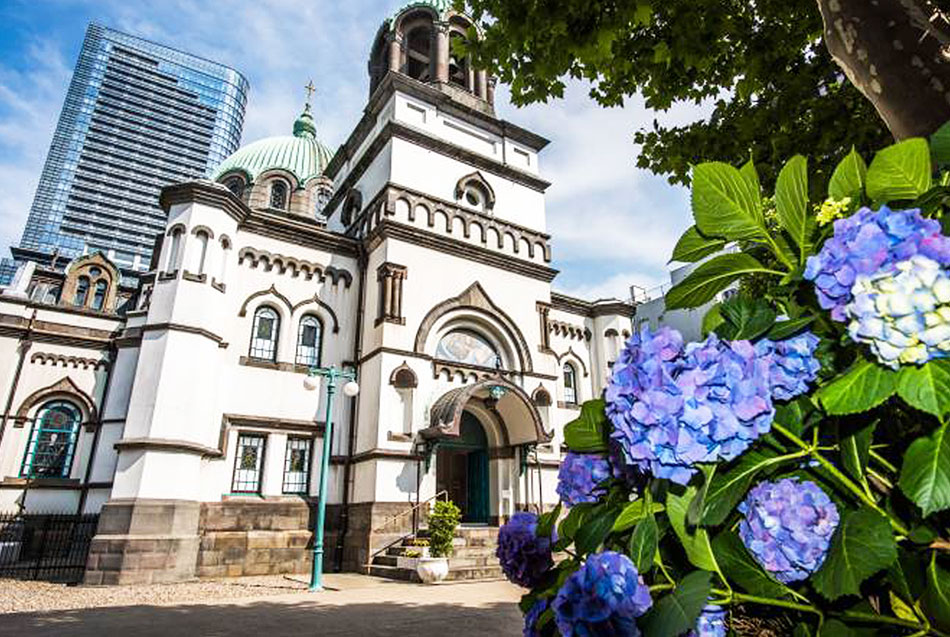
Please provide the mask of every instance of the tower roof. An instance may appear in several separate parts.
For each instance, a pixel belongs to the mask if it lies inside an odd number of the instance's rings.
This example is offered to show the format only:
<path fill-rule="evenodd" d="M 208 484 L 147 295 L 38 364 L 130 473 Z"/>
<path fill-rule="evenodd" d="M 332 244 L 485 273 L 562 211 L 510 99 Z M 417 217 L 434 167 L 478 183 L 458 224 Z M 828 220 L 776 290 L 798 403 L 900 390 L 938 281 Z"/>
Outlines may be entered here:
<path fill-rule="evenodd" d="M 413 0 L 396 11 L 388 20 L 391 25 L 395 23 L 395 18 L 410 10 L 418 8 L 428 8 L 434 10 L 441 19 L 445 19 L 453 8 L 453 0 Z"/>
<path fill-rule="evenodd" d="M 333 153 L 316 137 L 316 127 L 307 102 L 303 111 L 294 122 L 292 135 L 268 137 L 251 143 L 241 148 L 223 161 L 214 172 L 212 179 L 217 180 L 226 173 L 236 171 L 244 173 L 250 181 L 256 180 L 259 175 L 268 170 L 277 169 L 289 172 L 296 177 L 300 185 L 322 174 L 332 158 Z"/>

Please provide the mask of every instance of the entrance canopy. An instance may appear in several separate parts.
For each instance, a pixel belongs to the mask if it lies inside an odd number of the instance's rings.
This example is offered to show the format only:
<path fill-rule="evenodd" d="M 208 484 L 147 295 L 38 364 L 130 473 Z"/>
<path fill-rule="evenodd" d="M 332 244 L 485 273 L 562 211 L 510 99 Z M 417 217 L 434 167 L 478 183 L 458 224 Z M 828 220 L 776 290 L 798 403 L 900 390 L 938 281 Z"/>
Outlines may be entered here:
<path fill-rule="evenodd" d="M 521 388 L 507 380 L 500 378 L 491 378 L 450 390 L 439 398 L 433 405 L 430 412 L 430 426 L 419 433 L 426 439 L 447 439 L 458 438 L 461 434 L 461 422 L 466 406 L 473 401 L 489 406 L 502 423 L 503 431 L 508 447 L 529 443 L 544 443 L 551 440 L 553 433 L 545 432 L 540 416 L 530 398 Z"/>

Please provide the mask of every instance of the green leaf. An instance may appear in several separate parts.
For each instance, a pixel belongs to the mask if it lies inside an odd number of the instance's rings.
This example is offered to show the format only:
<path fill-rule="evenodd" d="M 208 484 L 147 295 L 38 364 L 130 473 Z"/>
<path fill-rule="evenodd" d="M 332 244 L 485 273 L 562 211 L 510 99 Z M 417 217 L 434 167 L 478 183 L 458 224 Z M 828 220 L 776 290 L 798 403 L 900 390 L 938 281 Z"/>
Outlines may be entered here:
<path fill-rule="evenodd" d="M 927 141 L 921 138 L 911 138 L 888 147 L 878 152 L 870 165 L 867 175 L 867 194 L 875 202 L 888 202 L 896 200 L 913 200 L 930 189 L 932 169 L 930 151 Z"/>
<path fill-rule="evenodd" d="M 929 436 L 920 437 L 912 443 L 905 453 L 899 482 L 900 490 L 920 507 L 924 516 L 936 511 L 941 511 L 950 507 L 950 423 L 945 423 Z"/>
<path fill-rule="evenodd" d="M 890 591 L 889 597 L 891 607 L 897 617 L 903 619 L 910 621 L 917 621 L 917 618 L 912 609 L 908 604 L 897 595 L 894 591 Z"/>
<path fill-rule="evenodd" d="M 619 511 L 616 507 L 599 507 L 586 517 L 573 539 L 578 556 L 594 552 L 601 546 L 612 528 Z"/>
<path fill-rule="evenodd" d="M 897 390 L 898 394 L 907 404 L 920 410 L 931 414 L 942 420 L 950 411 L 950 360 L 931 360 L 920 367 L 911 365 L 902 367 L 898 381 Z"/>
<path fill-rule="evenodd" d="M 703 258 L 721 250 L 726 244 L 725 240 L 714 238 L 708 238 L 701 235 L 695 226 L 691 226 L 682 235 L 675 246 L 672 254 L 671 261 L 690 262 L 696 262 Z"/>
<path fill-rule="evenodd" d="M 612 532 L 622 532 L 634 526 L 639 522 L 646 517 L 646 499 L 642 498 L 627 504 L 615 521 Z M 650 506 L 651 514 L 662 512 L 665 507 L 660 503 L 653 502 Z"/>
<path fill-rule="evenodd" d="M 751 159 L 740 168 L 740 174 L 747 182 L 753 190 L 753 191 L 761 196 L 761 186 L 757 170 L 756 169 L 753 160 Z"/>
<path fill-rule="evenodd" d="M 561 511 L 562 505 L 559 501 L 554 509 L 539 516 L 536 528 L 536 536 L 541 537 L 551 537 L 554 527 L 557 522 Z"/>
<path fill-rule="evenodd" d="M 938 128 L 930 137 L 930 144 L 931 150 L 935 163 L 942 166 L 950 164 L 950 121 Z"/>
<path fill-rule="evenodd" d="M 604 427 L 607 420 L 605 412 L 605 403 L 603 399 L 597 399 L 583 403 L 580 416 L 566 425 L 564 431 L 565 442 L 572 451 L 592 453 L 603 452 L 608 449 L 604 439 Z"/>
<path fill-rule="evenodd" d="M 936 552 L 931 558 L 926 574 L 926 586 L 921 601 L 923 608 L 939 627 L 945 629 L 950 629 L 950 572 L 938 565 L 936 561 Z"/>
<path fill-rule="evenodd" d="M 750 450 L 738 458 L 731 468 L 715 475 L 706 490 L 701 521 L 702 526 L 715 526 L 723 523 L 739 501 L 744 497 L 749 488 L 760 472 L 770 469 L 783 461 L 777 458 L 776 454 L 767 448 Z"/>
<path fill-rule="evenodd" d="M 707 489 L 716 473 L 717 464 L 701 464 L 700 468 L 704 475 L 704 480 L 702 486 L 698 488 L 696 494 L 689 504 L 686 520 L 689 526 L 696 526 L 700 525 L 704 510 L 704 504 Z"/>
<path fill-rule="evenodd" d="M 744 253 L 719 255 L 702 264 L 668 292 L 665 300 L 667 310 L 697 307 L 713 299 L 717 294 L 743 275 L 768 271 L 758 260 Z"/>
<path fill-rule="evenodd" d="M 711 573 L 704 571 L 694 571 L 680 581 L 673 592 L 660 599 L 653 608 L 644 617 L 642 623 L 643 634 L 652 637 L 676 637 L 693 628 L 703 608 L 706 604 L 712 588 Z"/>
<path fill-rule="evenodd" d="M 720 311 L 721 304 L 717 303 L 710 308 L 703 317 L 701 329 L 704 337 L 710 333 L 715 331 L 724 321 L 724 320 Z"/>
<path fill-rule="evenodd" d="M 760 299 L 752 299 L 746 296 L 735 296 L 721 303 L 720 308 L 720 315 L 734 328 L 729 335 L 729 340 L 752 340 L 766 332 L 774 323 L 776 316 L 775 311 L 764 301 Z"/>
<path fill-rule="evenodd" d="M 628 549 L 629 556 L 636 566 L 640 575 L 648 572 L 653 565 L 659 541 L 659 530 L 655 519 L 652 513 L 640 521 L 635 527 L 630 539 Z"/>
<path fill-rule="evenodd" d="M 804 329 L 814 321 L 814 317 L 808 316 L 778 322 L 774 323 L 765 336 L 772 340 L 782 340 L 791 337 Z"/>
<path fill-rule="evenodd" d="M 686 517 L 689 506 L 697 491 L 695 487 L 688 487 L 682 495 L 677 495 L 672 492 L 668 493 L 666 502 L 667 516 L 691 563 L 699 568 L 710 571 L 718 571 L 717 564 L 712 550 L 707 532 L 703 529 L 698 527 L 691 530 L 687 528 Z"/>
<path fill-rule="evenodd" d="M 860 360 L 840 376 L 817 392 L 816 396 L 829 415 L 844 415 L 864 412 L 879 405 L 896 392 L 898 373 L 866 360 Z"/>
<path fill-rule="evenodd" d="M 858 595 L 860 584 L 867 578 L 892 564 L 897 558 L 897 547 L 888 522 L 883 516 L 868 507 L 859 510 L 844 512 L 823 566 L 812 577 L 812 582 L 816 590 L 826 598 L 833 601 L 845 595 Z"/>
<path fill-rule="evenodd" d="M 866 480 L 865 475 L 872 441 L 877 421 L 864 422 L 860 427 L 856 427 L 849 430 L 839 430 L 840 450 L 842 465 L 851 476 L 863 484 Z"/>
<path fill-rule="evenodd" d="M 560 523 L 558 530 L 559 546 L 563 541 L 567 546 L 573 540 L 584 519 L 595 506 L 593 503 L 581 503 L 573 507 L 569 510 L 568 514 Z"/>
<path fill-rule="evenodd" d="M 765 597 L 781 599 L 791 594 L 791 590 L 767 574 L 749 553 L 738 536 L 731 532 L 725 531 L 714 539 L 712 545 L 718 562 L 724 574 L 749 594 Z"/>
<path fill-rule="evenodd" d="M 789 234 L 804 254 L 809 244 L 808 240 L 814 228 L 813 216 L 809 215 L 807 173 L 807 161 L 802 155 L 796 155 L 789 160 L 781 170 L 777 178 L 775 195 L 776 211 L 780 224 Z"/>
<path fill-rule="evenodd" d="M 719 162 L 698 164 L 693 171 L 691 204 L 694 218 L 698 229 L 703 235 L 731 240 L 748 239 L 764 236 L 765 230 L 761 209 L 761 195 L 750 182 L 738 170 L 727 164 Z"/>
<path fill-rule="evenodd" d="M 829 196 L 836 201 L 840 201 L 846 198 L 851 198 L 852 202 L 859 203 L 867 175 L 867 167 L 863 158 L 853 147 L 851 151 L 838 165 L 834 171 L 829 184 Z"/>

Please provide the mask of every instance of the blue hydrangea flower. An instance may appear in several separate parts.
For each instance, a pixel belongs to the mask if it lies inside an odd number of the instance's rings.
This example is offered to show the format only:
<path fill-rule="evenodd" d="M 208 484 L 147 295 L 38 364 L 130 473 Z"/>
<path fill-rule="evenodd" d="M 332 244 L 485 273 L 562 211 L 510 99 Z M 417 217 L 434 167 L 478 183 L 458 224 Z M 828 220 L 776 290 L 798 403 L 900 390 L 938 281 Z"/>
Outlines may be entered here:
<path fill-rule="evenodd" d="M 499 531 L 496 553 L 506 577 L 512 582 L 528 588 L 535 586 L 546 572 L 553 566 L 552 545 L 556 540 L 556 532 L 552 532 L 552 537 L 541 537 L 537 536 L 538 515 L 528 512 L 517 512 Z"/>
<path fill-rule="evenodd" d="M 727 625 L 726 610 L 717 605 L 710 604 L 705 606 L 697 621 L 696 627 L 688 632 L 687 637 L 726 637 L 727 633 Z"/>
<path fill-rule="evenodd" d="M 839 523 L 839 514 L 833 502 L 814 482 L 787 478 L 776 482 L 761 482 L 752 489 L 738 508 L 743 517 L 739 526 L 740 538 L 758 563 L 778 580 L 787 583 L 803 580 L 816 571 L 824 561 L 833 535 Z"/>
<path fill-rule="evenodd" d="M 849 217 L 834 222 L 834 235 L 826 241 L 817 255 L 808 258 L 804 274 L 805 278 L 814 281 L 819 302 L 822 308 L 831 310 L 832 319 L 841 322 L 848 320 L 844 309 L 852 300 L 852 289 L 859 275 L 871 275 L 883 271 L 892 271 L 897 263 L 918 254 L 925 256 L 942 265 L 950 265 L 950 238 L 943 236 L 939 221 L 923 218 L 918 209 L 892 211 L 885 205 L 876 212 L 864 207 Z"/>
<path fill-rule="evenodd" d="M 950 356 L 950 273 L 937 262 L 921 255 L 917 255 L 896 264 L 894 271 L 882 271 L 869 277 L 859 276 L 853 288 L 854 300 L 846 306 L 845 313 L 851 319 L 848 327 L 851 338 L 857 342 L 869 344 L 872 351 L 881 363 L 896 369 L 902 364 L 922 364 L 931 359 Z"/>
<path fill-rule="evenodd" d="M 770 358 L 758 356 L 749 341 L 722 342 L 713 333 L 705 341 L 684 346 L 681 335 L 668 327 L 653 334 L 647 331 L 630 339 L 614 365 L 611 379 L 606 391 L 606 412 L 614 427 L 611 437 L 619 442 L 628 463 L 655 476 L 685 485 L 696 471 L 696 464 L 734 459 L 757 438 L 770 430 L 774 412 L 769 381 Z"/>
<path fill-rule="evenodd" d="M 562 462 L 559 470 L 557 492 L 564 504 L 570 507 L 587 502 L 595 502 L 602 496 L 606 494 L 606 489 L 599 485 L 611 477 L 611 471 L 609 463 L 606 457 L 598 455 L 568 452 Z"/>
<path fill-rule="evenodd" d="M 788 400 L 807 392 L 810 385 L 816 378 L 821 365 L 813 355 L 821 339 L 810 332 L 805 332 L 791 338 L 779 341 L 763 339 L 755 344 L 756 354 L 760 356 L 770 356 L 769 380 L 772 398 L 778 400 Z"/>
<path fill-rule="evenodd" d="M 524 620 L 523 637 L 542 637 L 542 632 L 537 629 L 536 625 L 539 618 L 547 609 L 549 604 L 547 599 L 538 599 L 529 611 L 525 615 Z M 546 630 L 545 633 L 551 632 Z"/>
<path fill-rule="evenodd" d="M 625 555 L 611 551 L 591 555 L 580 569 L 569 576 L 553 601 L 556 624 L 562 636 L 640 636 L 635 619 L 645 613 L 652 605 L 649 589 L 644 583 L 632 561 Z"/>

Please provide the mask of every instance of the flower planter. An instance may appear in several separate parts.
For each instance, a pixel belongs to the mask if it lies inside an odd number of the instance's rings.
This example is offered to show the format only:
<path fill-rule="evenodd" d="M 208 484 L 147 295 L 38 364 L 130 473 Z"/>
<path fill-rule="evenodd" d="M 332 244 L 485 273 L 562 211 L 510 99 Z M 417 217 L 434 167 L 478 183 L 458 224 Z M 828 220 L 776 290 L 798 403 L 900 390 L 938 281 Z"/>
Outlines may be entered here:
<path fill-rule="evenodd" d="M 422 557 L 417 559 L 416 571 L 423 583 L 428 584 L 438 583 L 447 577 L 449 570 L 448 559 L 443 557 Z"/>

